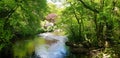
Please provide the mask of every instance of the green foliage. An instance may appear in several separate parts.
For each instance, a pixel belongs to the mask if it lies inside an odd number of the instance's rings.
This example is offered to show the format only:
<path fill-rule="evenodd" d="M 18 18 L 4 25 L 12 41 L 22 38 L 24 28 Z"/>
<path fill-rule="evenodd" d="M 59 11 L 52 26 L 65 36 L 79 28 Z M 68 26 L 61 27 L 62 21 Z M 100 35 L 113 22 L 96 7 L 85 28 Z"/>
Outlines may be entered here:
<path fill-rule="evenodd" d="M 120 34 L 120 30 L 118 26 L 120 25 L 119 22 L 120 24 L 119 17 L 120 19 L 119 13 L 120 15 L 120 6 L 119 8 L 120 4 L 120 1 L 116 0 L 109 0 L 111 1 L 105 0 L 78 0 L 72 1 L 74 0 L 68 0 L 68 1 L 70 5 L 70 6 L 66 8 L 63 12 L 62 17 L 62 23 L 64 23 L 66 28 L 67 33 L 70 41 L 78 42 L 82 42 L 86 41 L 90 43 L 91 43 L 92 46 L 97 47 L 104 47 L 109 46 L 110 47 L 114 46 L 114 44 L 118 45 L 120 37 L 120 35 L 117 34 Z M 107 46 L 105 42 L 107 41 L 108 42 L 109 42 Z"/>
<path fill-rule="evenodd" d="M 15 37 L 19 37 L 34 35 L 40 32 L 41 32 L 41 29 L 40 22 L 43 18 L 44 20 L 44 16 L 46 13 L 47 7 L 46 0 L 34 0 L 36 1 L 30 0 L 23 0 L 25 1 L 21 0 L 1 0 L 0 3 L 0 47 L 3 47 L 6 43 L 16 39 Z"/>

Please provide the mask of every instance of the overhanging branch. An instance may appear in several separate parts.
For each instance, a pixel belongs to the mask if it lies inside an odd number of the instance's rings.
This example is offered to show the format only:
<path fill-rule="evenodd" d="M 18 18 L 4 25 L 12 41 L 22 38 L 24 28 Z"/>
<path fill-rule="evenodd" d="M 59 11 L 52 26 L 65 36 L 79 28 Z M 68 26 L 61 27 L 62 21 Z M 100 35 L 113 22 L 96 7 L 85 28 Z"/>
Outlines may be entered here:
<path fill-rule="evenodd" d="M 86 8 L 96 13 L 99 13 L 99 11 L 95 9 L 94 9 L 87 5 L 81 0 L 79 0 L 85 7 Z"/>

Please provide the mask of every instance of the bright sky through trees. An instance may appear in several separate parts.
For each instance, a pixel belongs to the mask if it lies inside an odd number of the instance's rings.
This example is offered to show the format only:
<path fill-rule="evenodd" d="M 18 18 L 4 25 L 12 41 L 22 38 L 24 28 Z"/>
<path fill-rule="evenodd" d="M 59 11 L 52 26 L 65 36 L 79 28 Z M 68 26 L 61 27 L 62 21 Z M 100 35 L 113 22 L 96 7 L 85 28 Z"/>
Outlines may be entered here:
<path fill-rule="evenodd" d="M 61 8 L 65 7 L 64 6 L 63 4 L 65 3 L 65 0 L 47 0 L 49 4 L 50 3 L 57 5 L 56 6 L 56 7 Z"/>

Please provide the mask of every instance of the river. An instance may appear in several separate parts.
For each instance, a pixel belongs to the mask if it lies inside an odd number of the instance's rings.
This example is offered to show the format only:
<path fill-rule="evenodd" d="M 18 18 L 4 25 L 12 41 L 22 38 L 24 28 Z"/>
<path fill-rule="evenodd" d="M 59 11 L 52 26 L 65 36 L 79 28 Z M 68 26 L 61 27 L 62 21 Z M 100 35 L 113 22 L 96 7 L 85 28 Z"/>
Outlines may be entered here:
<path fill-rule="evenodd" d="M 42 33 L 37 35 L 34 39 L 27 39 L 23 41 L 24 40 L 16 42 L 13 47 L 14 54 L 14 58 L 66 58 L 68 52 L 67 51 L 65 44 L 66 41 L 68 40 L 66 36 L 56 34 L 48 32 L 44 33 Z"/>

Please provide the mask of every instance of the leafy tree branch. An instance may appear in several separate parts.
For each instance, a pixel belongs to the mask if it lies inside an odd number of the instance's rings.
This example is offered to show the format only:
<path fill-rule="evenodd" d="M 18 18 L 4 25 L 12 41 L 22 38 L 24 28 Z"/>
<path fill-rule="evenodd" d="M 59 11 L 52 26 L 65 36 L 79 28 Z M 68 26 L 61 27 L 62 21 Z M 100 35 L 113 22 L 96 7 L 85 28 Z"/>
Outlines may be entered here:
<path fill-rule="evenodd" d="M 99 11 L 95 9 L 94 9 L 86 4 L 83 0 L 79 0 L 85 7 L 86 8 L 96 13 L 99 13 Z"/>

